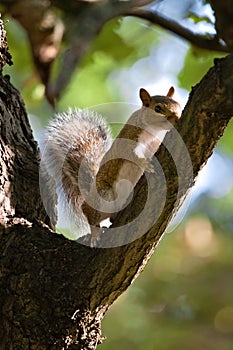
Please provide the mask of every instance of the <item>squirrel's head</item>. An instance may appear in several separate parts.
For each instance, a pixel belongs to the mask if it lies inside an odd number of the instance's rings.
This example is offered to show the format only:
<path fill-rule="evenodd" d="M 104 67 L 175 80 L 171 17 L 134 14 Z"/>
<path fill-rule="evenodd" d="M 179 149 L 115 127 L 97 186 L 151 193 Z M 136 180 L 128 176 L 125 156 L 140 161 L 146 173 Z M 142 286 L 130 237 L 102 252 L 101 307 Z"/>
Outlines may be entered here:
<path fill-rule="evenodd" d="M 178 120 L 181 114 L 181 108 L 179 104 L 179 103 L 172 99 L 173 96 L 175 91 L 174 87 L 170 87 L 170 88 L 166 96 L 162 96 L 158 95 L 152 96 L 143 88 L 140 89 L 140 98 L 144 107 L 147 107 L 153 110 L 158 114 L 160 114 L 167 118 L 167 120 L 173 124 Z"/>

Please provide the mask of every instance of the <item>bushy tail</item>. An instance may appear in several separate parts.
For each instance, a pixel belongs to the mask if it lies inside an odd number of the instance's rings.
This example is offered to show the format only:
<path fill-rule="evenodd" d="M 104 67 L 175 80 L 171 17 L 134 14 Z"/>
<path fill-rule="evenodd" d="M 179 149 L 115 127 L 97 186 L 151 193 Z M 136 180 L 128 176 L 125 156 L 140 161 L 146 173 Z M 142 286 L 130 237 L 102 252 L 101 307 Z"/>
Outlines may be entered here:
<path fill-rule="evenodd" d="M 86 195 L 88 195 L 90 188 L 98 171 L 101 161 L 104 155 L 110 147 L 112 142 L 109 129 L 102 117 L 91 111 L 86 109 L 85 110 L 77 109 L 73 110 L 69 109 L 66 113 L 57 114 L 55 119 L 51 121 L 46 131 L 44 149 L 42 159 L 48 173 L 54 180 L 56 184 L 56 188 L 58 195 L 62 194 L 74 213 L 80 216 L 81 206 Z"/>

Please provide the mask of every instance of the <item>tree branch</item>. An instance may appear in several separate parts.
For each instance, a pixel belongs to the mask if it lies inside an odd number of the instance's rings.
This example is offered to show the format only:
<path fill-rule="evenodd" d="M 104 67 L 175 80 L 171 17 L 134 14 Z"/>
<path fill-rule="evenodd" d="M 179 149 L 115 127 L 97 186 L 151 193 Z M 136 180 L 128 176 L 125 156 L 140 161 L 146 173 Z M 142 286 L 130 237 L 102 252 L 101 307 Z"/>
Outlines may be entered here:
<path fill-rule="evenodd" d="M 232 0 L 224 1 L 224 2 L 220 0 L 212 0 L 210 1 L 212 8 L 213 8 L 216 20 L 215 26 L 218 37 L 222 39 L 227 44 L 225 45 L 229 48 L 227 49 L 232 52 L 233 48 L 233 26 L 232 22 L 233 10 L 233 2 Z"/>
<path fill-rule="evenodd" d="M 205 36 L 196 34 L 190 30 L 182 26 L 175 21 L 160 14 L 147 10 L 138 8 L 134 8 L 124 13 L 125 16 L 135 16 L 147 20 L 152 23 L 160 26 L 164 29 L 168 30 L 173 33 L 188 41 L 198 47 L 204 49 L 212 51 L 226 52 L 230 51 L 228 47 L 220 42 L 218 36 L 213 36 L 212 39 L 207 39 Z"/>

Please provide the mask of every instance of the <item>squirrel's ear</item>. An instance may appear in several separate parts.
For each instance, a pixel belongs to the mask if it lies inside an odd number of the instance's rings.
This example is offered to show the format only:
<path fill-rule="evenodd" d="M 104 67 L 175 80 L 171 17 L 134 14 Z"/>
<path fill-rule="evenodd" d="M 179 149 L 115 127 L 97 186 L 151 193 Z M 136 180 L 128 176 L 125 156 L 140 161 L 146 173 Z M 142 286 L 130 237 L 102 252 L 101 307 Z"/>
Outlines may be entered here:
<path fill-rule="evenodd" d="M 170 88 L 166 96 L 172 98 L 175 92 L 175 90 L 173 86 L 171 87 Z"/>
<path fill-rule="evenodd" d="M 151 101 L 151 97 L 149 93 L 143 88 L 141 88 L 140 91 L 139 96 L 140 94 L 140 98 L 143 104 L 143 106 L 149 107 Z"/>

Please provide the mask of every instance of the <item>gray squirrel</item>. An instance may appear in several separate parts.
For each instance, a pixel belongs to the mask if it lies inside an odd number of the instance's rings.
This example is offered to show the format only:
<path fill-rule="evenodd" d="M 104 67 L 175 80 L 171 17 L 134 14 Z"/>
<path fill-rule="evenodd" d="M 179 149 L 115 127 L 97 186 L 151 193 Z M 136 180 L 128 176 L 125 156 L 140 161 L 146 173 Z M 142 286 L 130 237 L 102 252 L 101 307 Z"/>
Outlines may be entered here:
<path fill-rule="evenodd" d="M 64 113 L 57 114 L 55 118 L 51 121 L 46 130 L 46 145 L 42 159 L 46 171 L 53 180 L 53 189 L 56 188 L 58 196 L 62 196 L 74 222 L 74 226 L 79 226 L 77 230 L 81 232 L 80 235 L 91 233 L 91 246 L 95 246 L 101 231 L 101 225 L 104 220 L 108 219 L 111 223 L 118 211 L 122 209 L 126 204 L 131 192 L 145 171 L 153 172 L 151 160 L 162 141 L 157 138 L 158 134 L 164 131 L 164 135 L 170 130 L 180 117 L 180 104 L 172 99 L 175 89 L 171 87 L 166 96 L 152 96 L 144 89 L 140 89 L 140 96 L 143 106 L 132 114 L 114 141 L 111 136 L 110 130 L 103 118 L 95 113 L 87 109 L 70 109 Z"/>

